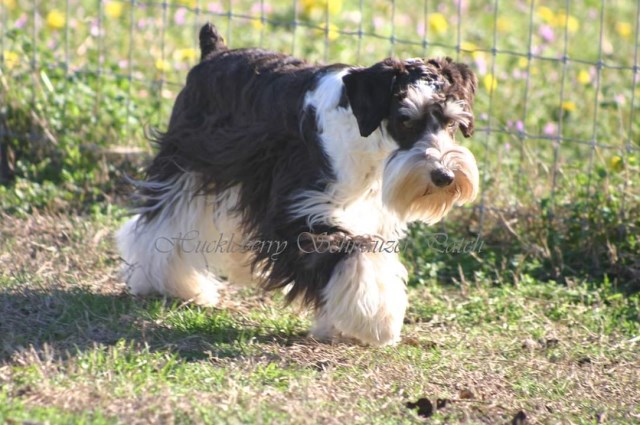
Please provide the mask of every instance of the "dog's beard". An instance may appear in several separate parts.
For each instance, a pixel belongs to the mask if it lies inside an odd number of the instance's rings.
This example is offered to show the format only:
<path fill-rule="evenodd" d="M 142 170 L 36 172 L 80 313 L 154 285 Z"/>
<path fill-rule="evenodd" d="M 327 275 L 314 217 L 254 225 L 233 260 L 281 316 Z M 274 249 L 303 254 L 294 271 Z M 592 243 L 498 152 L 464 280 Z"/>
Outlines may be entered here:
<path fill-rule="evenodd" d="M 397 151 L 388 159 L 383 176 L 383 200 L 386 206 L 407 222 L 412 221 L 422 221 L 428 224 L 432 224 L 441 220 L 454 205 L 461 205 L 474 200 L 477 195 L 479 183 L 478 169 L 473 154 L 466 148 L 459 146 L 453 146 L 448 150 L 441 152 L 434 149 L 429 149 L 429 156 L 425 155 L 425 149 L 417 148 L 406 151 Z M 437 162 L 454 173 L 454 181 L 446 187 L 437 187 L 431 180 L 430 174 L 437 166 Z"/>

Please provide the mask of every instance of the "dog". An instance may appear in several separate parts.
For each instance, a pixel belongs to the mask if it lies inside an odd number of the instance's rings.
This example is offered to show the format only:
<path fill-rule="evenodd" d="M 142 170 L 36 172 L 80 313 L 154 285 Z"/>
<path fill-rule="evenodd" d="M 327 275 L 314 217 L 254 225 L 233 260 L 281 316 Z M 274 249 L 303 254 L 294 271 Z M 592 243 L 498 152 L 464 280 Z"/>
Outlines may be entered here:
<path fill-rule="evenodd" d="M 256 48 L 229 49 L 215 27 L 207 23 L 200 31 L 201 62 L 192 68 L 172 110 L 167 131 L 157 136 L 158 153 L 146 170 L 145 179 L 137 182 L 137 202 L 134 214 L 115 235 L 124 263 L 124 277 L 132 294 L 158 293 L 212 306 L 219 301 L 218 289 L 226 281 L 239 285 L 254 284 L 267 290 L 284 289 L 288 303 L 296 300 L 315 312 L 311 335 L 319 340 L 346 339 L 374 347 L 398 343 L 407 305 L 406 272 L 395 249 L 380 248 L 382 242 L 399 241 L 412 221 L 435 224 L 455 206 L 473 201 L 479 191 L 478 170 L 473 153 L 453 140 L 458 128 L 466 138 L 475 130 L 472 108 L 478 80 L 469 67 L 446 58 L 401 60 L 389 58 L 366 68 L 341 64 L 318 66 L 290 56 Z"/>

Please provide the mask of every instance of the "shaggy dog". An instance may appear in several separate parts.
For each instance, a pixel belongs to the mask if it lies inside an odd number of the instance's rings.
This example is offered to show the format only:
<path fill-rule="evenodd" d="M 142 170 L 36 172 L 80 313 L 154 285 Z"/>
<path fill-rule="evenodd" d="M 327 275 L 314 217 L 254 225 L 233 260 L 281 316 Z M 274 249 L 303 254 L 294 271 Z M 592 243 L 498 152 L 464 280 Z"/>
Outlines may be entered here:
<path fill-rule="evenodd" d="M 409 222 L 437 223 L 454 205 L 472 201 L 478 193 L 478 171 L 473 154 L 453 140 L 458 128 L 466 138 L 473 133 L 472 103 L 478 81 L 468 66 L 447 59 L 386 59 L 367 68 L 339 64 L 319 66 L 286 55 L 258 49 L 228 49 L 215 27 L 207 23 L 200 32 L 201 62 L 190 71 L 186 85 L 177 98 L 166 133 L 158 136 L 159 151 L 147 170 L 145 180 L 137 183 L 139 199 L 136 214 L 119 231 L 116 239 L 125 262 L 125 278 L 133 294 L 161 293 L 209 305 L 216 304 L 223 278 L 235 284 L 257 284 L 268 290 L 286 287 L 287 301 L 299 300 L 316 312 L 312 335 L 318 339 L 351 338 L 377 347 L 398 342 L 407 304 L 405 284 L 407 275 L 393 244 L 403 237 Z"/>

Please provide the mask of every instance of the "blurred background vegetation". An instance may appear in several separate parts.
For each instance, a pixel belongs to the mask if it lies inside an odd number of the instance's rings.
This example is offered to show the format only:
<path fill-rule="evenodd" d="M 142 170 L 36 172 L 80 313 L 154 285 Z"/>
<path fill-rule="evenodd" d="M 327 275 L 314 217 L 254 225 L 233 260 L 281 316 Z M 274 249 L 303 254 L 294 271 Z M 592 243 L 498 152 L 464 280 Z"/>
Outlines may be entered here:
<path fill-rule="evenodd" d="M 519 284 L 533 278 L 571 285 L 582 281 L 633 292 L 640 290 L 640 139 L 638 49 L 640 0 L 530 1 L 300 0 L 174 0 L 166 2 L 91 0 L 0 0 L 0 131 L 1 159 L 0 210 L 9 215 L 28 215 L 37 211 L 54 214 L 123 214 L 130 189 L 122 177 L 139 175 L 153 150 L 144 134 L 151 128 L 164 130 L 173 101 L 190 68 L 198 60 L 197 31 L 204 21 L 216 23 L 232 47 L 261 46 L 297 55 L 312 61 L 370 64 L 390 55 L 402 57 L 449 56 L 472 65 L 481 80 L 475 107 L 477 133 L 472 139 L 461 141 L 475 153 L 481 170 L 482 195 L 472 207 L 460 209 L 435 228 L 415 226 L 405 256 L 415 284 L 434 279 L 462 285 L 477 279 Z M 451 241 L 482 239 L 481 252 L 443 252 L 432 244 L 436 232 L 447 232 Z"/>

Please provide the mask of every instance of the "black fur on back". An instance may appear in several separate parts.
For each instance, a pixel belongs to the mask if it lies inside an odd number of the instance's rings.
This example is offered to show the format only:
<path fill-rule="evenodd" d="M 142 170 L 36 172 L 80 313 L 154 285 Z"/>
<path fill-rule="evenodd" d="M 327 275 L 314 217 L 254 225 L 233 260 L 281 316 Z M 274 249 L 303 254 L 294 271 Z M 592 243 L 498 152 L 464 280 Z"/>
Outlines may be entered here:
<path fill-rule="evenodd" d="M 270 290 L 294 283 L 288 294 L 288 301 L 298 298 L 317 307 L 321 305 L 321 292 L 328 282 L 335 266 L 347 253 L 303 253 L 297 243 L 300 233 L 310 231 L 305 218 L 292 219 L 289 212 L 292 196 L 306 189 L 322 190 L 334 177 L 328 159 L 322 150 L 317 135 L 315 110 L 303 110 L 304 96 L 325 72 L 345 66 L 318 67 L 292 57 L 259 49 L 228 50 L 216 45 L 216 40 L 221 40 L 213 26 L 205 26 L 201 32 L 204 60 L 190 71 L 186 84 L 176 100 L 167 132 L 158 136 L 159 151 L 146 173 L 146 181 L 156 183 L 169 182 L 185 172 L 195 172 L 202 178 L 198 194 L 219 194 L 232 187 L 239 187 L 237 211 L 241 214 L 246 232 L 253 239 L 264 241 L 287 241 L 287 249 L 274 260 L 269 252 L 257 252 L 253 265 L 268 275 L 263 287 Z M 144 220 L 151 221 L 157 218 L 162 208 L 157 199 L 160 195 L 153 186 L 142 183 L 140 187 Z M 314 233 L 349 233 L 335 225 L 314 226 Z"/>

